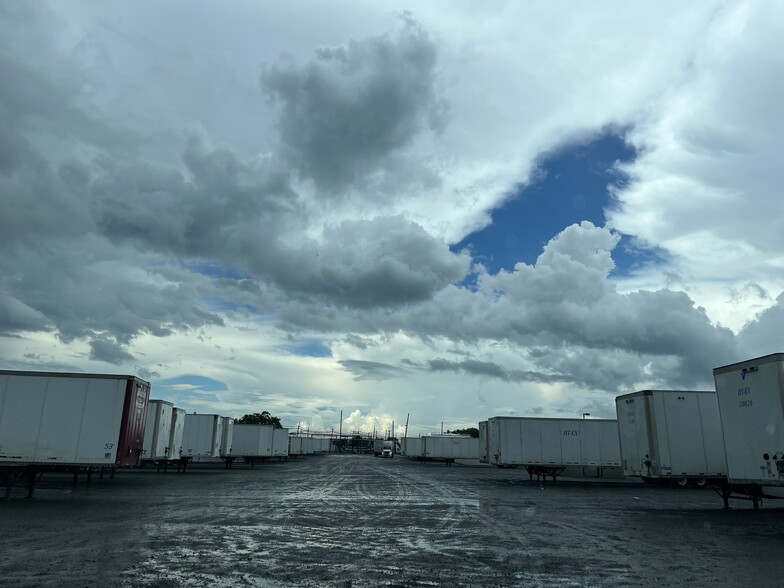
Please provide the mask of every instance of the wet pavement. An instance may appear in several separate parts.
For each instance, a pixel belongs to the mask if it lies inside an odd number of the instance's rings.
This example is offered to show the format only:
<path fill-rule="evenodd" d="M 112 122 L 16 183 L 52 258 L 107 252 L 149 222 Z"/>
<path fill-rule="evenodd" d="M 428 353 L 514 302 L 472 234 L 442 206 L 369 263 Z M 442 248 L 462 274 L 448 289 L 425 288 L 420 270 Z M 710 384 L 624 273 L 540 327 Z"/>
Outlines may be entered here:
<path fill-rule="evenodd" d="M 720 497 L 709 489 L 662 488 L 624 481 L 559 481 L 556 485 L 531 482 L 524 471 L 473 465 L 422 464 L 402 458 L 328 455 L 223 470 L 221 466 L 200 466 L 182 474 L 143 470 L 120 471 L 115 479 L 94 480 L 90 487 L 71 488 L 66 477 L 45 476 L 32 501 L 18 488 L 10 502 L 0 502 L 0 585 L 6 588 L 22 586 L 95 586 L 148 587 L 211 586 L 646 586 L 784 586 L 780 557 L 784 544 L 784 503 L 766 501 L 758 512 L 747 503 L 735 502 L 731 511 L 723 511 Z"/>

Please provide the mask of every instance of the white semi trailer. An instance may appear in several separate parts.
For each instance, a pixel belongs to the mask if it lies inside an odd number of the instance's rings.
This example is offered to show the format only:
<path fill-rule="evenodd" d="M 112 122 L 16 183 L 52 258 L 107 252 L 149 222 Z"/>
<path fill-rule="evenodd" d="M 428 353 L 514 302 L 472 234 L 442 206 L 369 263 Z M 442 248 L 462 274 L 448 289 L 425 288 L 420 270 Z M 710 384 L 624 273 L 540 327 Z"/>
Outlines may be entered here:
<path fill-rule="evenodd" d="M 276 429 L 273 425 L 251 424 L 235 424 L 233 434 L 233 455 L 244 460 L 251 465 L 258 461 L 265 461 L 271 457 L 285 458 L 288 454 L 288 429 Z"/>
<path fill-rule="evenodd" d="M 173 403 L 163 400 L 149 400 L 148 406 L 143 447 L 142 462 L 157 462 L 173 458 L 173 451 L 170 445 L 174 406 Z"/>
<path fill-rule="evenodd" d="M 274 429 L 273 436 L 272 457 L 287 458 L 289 454 L 289 429 L 282 428 Z"/>
<path fill-rule="evenodd" d="M 201 457 L 212 458 L 219 458 L 221 454 L 221 443 L 223 439 L 223 428 L 224 422 L 221 416 L 214 414 L 205 414 L 187 413 L 185 419 L 182 447 L 182 456 L 188 458 L 197 458 Z"/>
<path fill-rule="evenodd" d="M 566 419 L 527 417 L 493 417 L 488 420 L 488 458 L 490 463 L 500 467 L 525 467 L 531 476 L 555 478 L 561 474 L 576 477 L 622 477 L 618 421 L 607 419 Z"/>
<path fill-rule="evenodd" d="M 172 422 L 170 434 L 169 446 L 172 451 L 171 459 L 179 459 L 182 454 L 182 447 L 186 413 L 185 409 L 174 407 L 172 413 Z"/>
<path fill-rule="evenodd" d="M 28 496 L 32 496 L 36 476 L 43 471 L 72 471 L 76 477 L 81 470 L 89 474 L 96 468 L 138 465 L 142 454 L 150 383 L 130 375 L 10 371 L 0 369 L 0 475 L 6 486 L 6 497 L 10 496 L 14 481 L 26 481 Z"/>
<path fill-rule="evenodd" d="M 725 507 L 729 506 L 729 497 L 750 498 L 758 509 L 760 498 L 781 498 L 784 494 L 784 352 L 769 355 L 716 368 L 713 371 L 723 432 L 728 472 L 728 483 L 724 488 L 723 496 Z"/>
<path fill-rule="evenodd" d="M 420 457 L 425 460 L 446 460 L 448 463 L 457 459 L 479 459 L 479 454 L 480 440 L 469 436 L 453 435 L 433 435 L 421 437 L 421 450 Z"/>
<path fill-rule="evenodd" d="M 616 402 L 622 462 L 624 475 L 628 477 L 638 477 L 646 481 L 676 484 L 681 486 L 692 485 L 703 486 L 707 483 L 720 483 L 727 479 L 727 469 L 725 452 L 716 391 L 644 390 L 616 397 Z"/>

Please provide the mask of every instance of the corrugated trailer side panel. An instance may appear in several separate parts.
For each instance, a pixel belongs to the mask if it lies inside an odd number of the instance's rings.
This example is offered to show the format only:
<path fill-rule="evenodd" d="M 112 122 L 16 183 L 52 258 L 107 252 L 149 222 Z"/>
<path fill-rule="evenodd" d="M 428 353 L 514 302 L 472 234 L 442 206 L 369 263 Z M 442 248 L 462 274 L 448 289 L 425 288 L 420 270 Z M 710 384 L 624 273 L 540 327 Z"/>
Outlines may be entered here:
<path fill-rule="evenodd" d="M 729 483 L 744 485 L 777 486 L 784 485 L 784 472 L 778 470 L 784 466 L 784 353 L 778 353 L 713 369 L 725 444 Z"/>
<path fill-rule="evenodd" d="M 616 410 L 618 422 L 622 467 L 625 476 L 646 476 L 650 474 L 649 468 L 645 466 L 646 459 L 650 459 L 652 453 L 648 412 L 646 405 L 649 399 L 645 392 L 639 392 L 620 396 L 616 398 Z"/>
<path fill-rule="evenodd" d="M 25 379 L 4 375 L 0 379 L 0 449 L 0 460 L 33 462 L 37 461 L 38 442 L 48 382 L 45 377 L 30 377 Z M 70 413 L 63 413 L 64 417 Z M 24 414 L 28 418 L 21 418 Z"/>
<path fill-rule="evenodd" d="M 291 436 L 289 439 L 289 455 L 304 455 L 303 437 Z"/>
<path fill-rule="evenodd" d="M 233 434 L 234 428 L 234 419 L 230 417 L 221 417 L 222 425 L 220 449 L 220 455 L 224 456 L 228 456 L 232 455 Z"/>
<path fill-rule="evenodd" d="M 520 422 L 518 419 L 506 418 L 501 417 L 497 419 L 497 446 L 496 450 L 497 458 L 497 464 L 502 465 L 513 465 L 522 464 L 525 457 L 524 452 L 524 448 L 521 442 L 522 433 L 520 427 Z"/>
<path fill-rule="evenodd" d="M 175 459 L 179 458 L 182 453 L 183 435 L 185 423 L 185 417 L 186 413 L 185 409 L 174 407 L 172 411 L 172 422 L 169 441 L 170 453 L 170 458 Z"/>
<path fill-rule="evenodd" d="M 172 456 L 172 452 L 170 444 L 173 408 L 173 404 L 169 402 L 161 400 L 149 400 L 148 405 L 143 446 L 143 458 L 150 460 L 164 459 Z"/>
<path fill-rule="evenodd" d="M 702 475 L 713 474 L 708 470 L 705 441 L 701 424 L 703 420 L 700 413 L 699 394 L 675 391 L 674 393 L 654 392 L 652 396 L 657 427 L 659 431 L 658 440 L 661 469 L 662 474 L 676 476 L 697 474 Z"/>
<path fill-rule="evenodd" d="M 273 429 L 272 448 L 272 455 L 275 457 L 287 457 L 289 454 L 289 430 L 283 428 Z"/>
<path fill-rule="evenodd" d="M 5 372 L 0 375 L 0 462 L 95 465 L 137 465 L 142 449 L 149 384 L 134 377 L 91 374 L 64 374 L 37 372 Z"/>
<path fill-rule="evenodd" d="M 556 449 L 551 439 L 543 442 L 543 437 L 548 433 L 547 425 L 543 428 L 542 423 L 545 421 L 518 419 L 508 419 L 507 423 L 512 423 L 515 428 L 520 457 L 516 463 L 525 464 L 549 464 L 554 462 L 558 453 L 560 452 L 560 439 L 555 438 L 559 445 Z"/>
<path fill-rule="evenodd" d="M 478 426 L 480 443 L 479 452 L 479 457 L 480 463 L 489 463 L 488 458 L 487 430 L 487 421 L 479 421 Z"/>
<path fill-rule="evenodd" d="M 601 465 L 605 467 L 621 467 L 621 454 L 619 434 L 617 421 L 613 420 L 607 421 L 599 421 L 601 456 Z"/>
<path fill-rule="evenodd" d="M 479 454 L 479 440 L 474 438 L 466 437 L 451 437 L 430 436 L 421 438 L 425 448 L 424 453 L 425 457 L 440 459 L 477 459 Z"/>
<path fill-rule="evenodd" d="M 602 437 L 604 429 L 600 427 L 586 425 L 583 423 L 589 423 L 592 421 L 578 421 L 579 431 L 580 455 L 580 464 L 584 466 L 601 466 L 603 463 L 603 448 Z"/>
<path fill-rule="evenodd" d="M 404 437 L 401 441 L 401 445 L 402 451 L 404 456 L 409 457 L 417 457 L 421 455 L 421 441 L 419 437 Z"/>
<path fill-rule="evenodd" d="M 553 444 L 555 446 L 554 441 L 560 439 L 561 443 L 561 450 L 560 455 L 556 454 L 552 463 L 570 465 L 583 465 L 582 448 L 583 437 L 587 429 L 580 421 L 559 420 L 551 422 L 551 433 L 554 437 Z M 543 435 L 543 445 L 545 440 Z"/>
<path fill-rule="evenodd" d="M 144 430 L 146 422 L 146 413 L 150 390 L 150 385 L 146 382 L 135 377 L 127 379 L 125 401 L 123 410 L 116 462 L 117 466 L 135 466 L 139 464 L 143 448 Z"/>
<path fill-rule="evenodd" d="M 222 428 L 221 416 L 211 414 L 186 414 L 183 436 L 182 455 L 193 457 L 219 457 Z"/>
<path fill-rule="evenodd" d="M 500 465 L 500 433 L 501 423 L 500 418 L 494 417 L 487 420 L 488 426 L 487 435 L 488 441 L 488 463 L 495 465 Z"/>
<path fill-rule="evenodd" d="M 213 432 L 212 455 L 215 456 L 220 457 L 221 453 L 221 445 L 223 441 L 224 418 L 218 415 L 215 415 L 213 423 Z"/>
<path fill-rule="evenodd" d="M 707 472 L 727 476 L 727 461 L 718 403 L 718 397 L 714 390 L 712 393 L 698 396 L 705 452 Z"/>
<path fill-rule="evenodd" d="M 233 431 L 233 450 L 235 455 L 240 456 L 255 457 L 262 456 L 261 425 L 251 424 L 235 424 Z"/>

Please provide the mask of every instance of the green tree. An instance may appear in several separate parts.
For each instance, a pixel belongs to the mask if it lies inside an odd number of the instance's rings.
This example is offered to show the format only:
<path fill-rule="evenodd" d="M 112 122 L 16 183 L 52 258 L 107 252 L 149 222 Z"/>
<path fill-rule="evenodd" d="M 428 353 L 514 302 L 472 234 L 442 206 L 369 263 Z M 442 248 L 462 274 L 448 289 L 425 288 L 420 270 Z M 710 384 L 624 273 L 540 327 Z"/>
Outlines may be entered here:
<path fill-rule="evenodd" d="M 282 426 L 279 417 L 273 417 L 268 411 L 264 411 L 259 413 L 246 414 L 241 418 L 234 421 L 238 424 L 257 424 L 272 425 L 276 428 L 282 428 Z"/>
<path fill-rule="evenodd" d="M 479 436 L 479 432 L 478 428 L 472 427 L 462 429 L 458 429 L 451 431 L 451 433 L 471 436 L 469 437 L 478 438 Z M 447 433 L 450 433 L 448 430 Z"/>

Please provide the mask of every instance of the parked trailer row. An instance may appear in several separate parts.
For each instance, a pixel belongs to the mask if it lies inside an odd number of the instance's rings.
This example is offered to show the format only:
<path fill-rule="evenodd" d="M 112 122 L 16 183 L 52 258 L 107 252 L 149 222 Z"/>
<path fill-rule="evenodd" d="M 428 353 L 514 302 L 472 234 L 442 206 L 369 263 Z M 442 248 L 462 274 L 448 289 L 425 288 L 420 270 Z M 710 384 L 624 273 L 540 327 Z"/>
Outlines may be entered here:
<path fill-rule="evenodd" d="M 720 489 L 725 507 L 729 507 L 729 498 L 751 499 L 757 509 L 761 498 L 784 498 L 784 354 L 776 353 L 720 367 L 713 369 L 715 391 L 643 391 L 620 396 L 616 399 L 625 474 L 648 480 L 675 480 L 680 484 L 713 485 Z"/>
<path fill-rule="evenodd" d="M 165 400 L 149 400 L 150 383 L 135 376 L 121 375 L 0 370 L 0 484 L 5 486 L 8 498 L 14 485 L 24 483 L 32 497 L 36 479 L 44 472 L 73 472 L 75 483 L 80 472 L 86 473 L 88 482 L 93 472 L 113 471 L 117 467 L 133 467 L 149 463 L 164 465 L 175 462 L 180 466 L 192 460 L 222 459 L 228 465 L 239 456 L 233 449 L 234 419 L 218 415 L 189 414 Z M 274 456 L 288 456 L 288 430 L 276 430 Z M 313 439 L 307 453 L 329 450 L 329 440 Z"/>
<path fill-rule="evenodd" d="M 616 397 L 617 421 L 558 419 L 495 417 L 479 423 L 480 461 L 501 466 L 524 466 L 531 472 L 547 475 L 573 474 L 575 468 L 595 467 L 600 474 L 620 466 L 624 476 L 641 478 L 646 481 L 715 486 L 720 490 L 726 508 L 730 498 L 751 499 L 757 509 L 761 498 L 784 498 L 784 353 L 775 353 L 713 369 L 715 390 L 644 390 Z"/>

